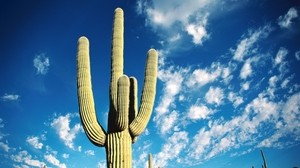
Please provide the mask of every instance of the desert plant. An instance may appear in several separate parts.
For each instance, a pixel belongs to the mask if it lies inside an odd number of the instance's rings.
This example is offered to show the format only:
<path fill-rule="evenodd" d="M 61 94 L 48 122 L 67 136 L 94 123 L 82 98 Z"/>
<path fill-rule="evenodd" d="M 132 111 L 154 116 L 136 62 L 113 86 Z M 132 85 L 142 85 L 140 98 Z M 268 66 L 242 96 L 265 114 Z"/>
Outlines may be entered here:
<path fill-rule="evenodd" d="M 152 168 L 152 154 L 150 153 L 148 157 L 148 168 Z"/>
<path fill-rule="evenodd" d="M 113 30 L 111 54 L 111 76 L 109 93 L 110 107 L 109 105 L 108 128 L 107 133 L 98 122 L 96 115 L 92 89 L 90 68 L 89 47 L 89 40 L 85 37 L 80 37 L 78 41 L 77 64 L 77 87 L 79 107 L 80 116 L 86 135 L 91 142 L 97 146 L 104 147 L 106 151 L 107 167 L 112 168 L 128 168 L 132 167 L 132 143 L 134 143 L 137 137 L 144 131 L 152 113 L 156 90 L 157 70 L 157 65 L 158 53 L 153 49 L 148 50 L 144 84 L 139 109 L 137 103 L 137 80 L 133 77 L 130 78 L 123 74 L 123 50 L 124 42 L 123 38 L 124 34 L 124 21 L 123 10 L 120 8 L 116 8 L 114 15 Z"/>
<path fill-rule="evenodd" d="M 262 150 L 260 150 L 262 157 L 264 164 L 263 162 L 262 168 L 267 168 L 267 164 L 264 154 Z"/>

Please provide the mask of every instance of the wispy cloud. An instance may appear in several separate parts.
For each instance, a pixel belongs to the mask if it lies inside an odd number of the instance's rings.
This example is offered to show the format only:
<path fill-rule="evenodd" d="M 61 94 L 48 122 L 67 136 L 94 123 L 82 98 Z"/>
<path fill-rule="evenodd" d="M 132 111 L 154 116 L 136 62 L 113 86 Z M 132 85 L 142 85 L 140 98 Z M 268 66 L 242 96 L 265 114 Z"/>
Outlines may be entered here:
<path fill-rule="evenodd" d="M 236 49 L 231 49 L 231 50 L 233 54 L 233 59 L 237 61 L 243 61 L 245 56 L 247 56 L 250 54 L 254 54 L 256 51 L 255 47 L 255 43 L 256 43 L 260 40 L 267 37 L 272 30 L 271 26 L 270 25 L 266 25 L 256 30 L 249 30 L 247 34 L 246 35 L 242 35 L 244 36 L 237 45 Z"/>
<path fill-rule="evenodd" d="M 289 28 L 291 26 L 292 22 L 292 20 L 298 17 L 298 13 L 296 9 L 297 8 L 291 7 L 293 8 L 290 8 L 286 14 L 282 16 L 281 15 L 278 19 L 278 25 L 282 28 Z"/>
<path fill-rule="evenodd" d="M 59 168 L 66 168 L 67 166 L 63 163 L 60 162 L 55 156 L 51 154 L 48 154 L 43 157 L 51 164 L 58 167 Z"/>
<path fill-rule="evenodd" d="M 19 154 L 13 155 L 12 154 L 10 158 L 18 165 L 22 165 L 19 167 L 27 167 L 31 166 L 32 167 L 36 167 L 40 168 L 44 166 L 45 164 L 45 163 L 36 159 L 32 159 L 32 156 L 25 150 L 21 150 L 23 151 L 19 151 L 18 153 Z"/>
<path fill-rule="evenodd" d="M 86 150 L 84 153 L 89 156 L 94 156 L 95 155 L 95 151 L 93 150 Z"/>
<path fill-rule="evenodd" d="M 66 146 L 74 150 L 76 150 L 73 142 L 76 137 L 76 135 L 80 132 L 81 128 L 81 125 L 78 123 L 73 126 L 73 128 L 70 127 L 71 119 L 72 115 L 69 113 L 64 116 L 59 116 L 52 121 L 51 123 L 51 127 L 53 127 L 56 131 L 59 136 L 59 138 L 63 141 Z"/>
<path fill-rule="evenodd" d="M 179 132 L 176 132 L 171 136 L 168 138 L 168 142 L 163 146 L 161 152 L 154 156 L 153 161 L 155 166 L 164 167 L 166 167 L 168 161 L 178 157 L 182 151 L 183 150 L 185 149 L 189 141 L 188 134 L 187 132 L 183 131 Z"/>
<path fill-rule="evenodd" d="M 204 67 L 197 65 L 183 67 L 170 63 L 167 57 L 161 57 L 159 72 L 159 79 L 163 87 L 163 92 L 159 99 L 158 104 L 155 109 L 154 120 L 161 136 L 166 137 L 165 142 L 158 153 L 154 154 L 156 159 L 155 166 L 171 166 L 174 162 L 184 165 L 197 165 L 220 154 L 228 152 L 234 156 L 247 153 L 259 147 L 272 147 L 279 148 L 295 143 L 280 141 L 288 136 L 297 137 L 299 134 L 295 128 L 297 126 L 284 121 L 290 120 L 283 113 L 287 111 L 287 114 L 291 115 L 290 121 L 296 123 L 295 118 L 299 112 L 298 108 L 299 104 L 296 104 L 299 87 L 293 85 L 294 75 L 289 73 L 289 64 L 287 57 L 289 53 L 287 48 L 279 47 L 278 51 L 271 49 L 266 49 L 263 53 L 260 44 L 261 40 L 269 37 L 271 31 L 273 30 L 271 24 L 267 24 L 257 29 L 251 29 L 239 39 L 235 49 L 230 49 L 228 54 L 233 57 L 223 58 L 228 60 L 212 62 L 210 66 Z M 178 133 L 191 128 L 196 134 L 187 134 L 177 152 L 169 151 L 169 146 L 171 146 L 174 136 L 178 136 Z M 218 111 L 228 105 L 232 106 L 230 118 L 226 118 L 228 111 Z M 280 99 L 278 99 L 278 94 L 282 92 L 287 93 Z M 215 114 L 222 116 L 216 119 Z M 287 109 L 287 104 L 293 108 Z M 168 155 L 170 153 L 176 157 L 172 157 Z M 270 128 L 264 128 L 267 124 Z M 271 68 L 266 71 L 266 67 Z M 195 128 L 195 124 L 200 125 Z M 283 131 L 288 128 L 289 131 Z M 189 145 L 185 145 L 187 141 Z M 243 148 L 245 150 L 237 150 Z"/>
<path fill-rule="evenodd" d="M 36 55 L 33 61 L 33 64 L 36 69 L 36 73 L 42 75 L 46 75 L 48 71 L 50 66 L 50 61 L 48 56 L 47 58 L 45 53 L 41 53 L 41 54 Z"/>
<path fill-rule="evenodd" d="M 19 100 L 21 96 L 16 94 L 9 94 L 5 93 L 2 97 L 1 95 L 1 100 L 4 101 L 15 101 Z"/>
<path fill-rule="evenodd" d="M 137 14 L 145 16 L 146 20 L 146 25 L 152 27 L 155 32 L 161 32 L 158 34 L 161 38 L 161 44 L 163 44 L 165 50 L 177 50 L 181 48 L 179 46 L 189 42 L 196 45 L 203 45 L 204 42 L 210 38 L 210 29 L 209 31 L 210 16 L 215 14 L 219 16 L 220 12 L 228 11 L 234 9 L 233 5 L 234 6 L 242 5 L 245 1 L 241 1 L 232 3 L 231 1 L 217 1 L 203 0 L 197 1 L 193 0 L 177 1 L 176 2 L 168 0 L 164 1 L 156 0 L 149 1 L 143 0 L 138 0 L 136 4 L 136 10 Z M 170 40 L 174 37 L 181 37 L 174 40 Z M 223 8 L 224 5 L 227 8 Z M 217 9 L 223 9 L 221 10 L 215 10 Z"/>

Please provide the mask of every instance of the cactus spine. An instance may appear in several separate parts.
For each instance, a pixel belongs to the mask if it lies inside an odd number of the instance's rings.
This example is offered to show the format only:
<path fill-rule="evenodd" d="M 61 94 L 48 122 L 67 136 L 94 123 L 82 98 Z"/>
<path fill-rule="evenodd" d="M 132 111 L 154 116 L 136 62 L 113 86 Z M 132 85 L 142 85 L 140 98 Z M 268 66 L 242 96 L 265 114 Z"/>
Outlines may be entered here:
<path fill-rule="evenodd" d="M 108 120 L 108 128 L 107 133 L 98 122 L 96 115 L 92 89 L 90 69 L 89 46 L 89 40 L 85 37 L 80 37 L 78 41 L 77 64 L 77 81 L 78 97 L 80 117 L 86 134 L 90 141 L 97 146 L 105 147 L 106 151 L 107 167 L 112 168 L 132 168 L 132 143 L 134 143 L 137 137 L 144 131 L 152 113 L 156 90 L 157 70 L 157 64 L 158 54 L 154 49 L 150 49 L 147 54 L 147 58 L 144 82 L 139 110 L 138 111 L 137 98 L 137 80 L 133 77 L 130 78 L 123 74 L 123 58 L 124 38 L 123 40 L 124 29 L 123 25 L 124 23 L 123 10 L 119 8 L 115 9 L 114 17 L 112 43 L 111 56 L 111 67 L 110 96 L 110 106 Z"/>

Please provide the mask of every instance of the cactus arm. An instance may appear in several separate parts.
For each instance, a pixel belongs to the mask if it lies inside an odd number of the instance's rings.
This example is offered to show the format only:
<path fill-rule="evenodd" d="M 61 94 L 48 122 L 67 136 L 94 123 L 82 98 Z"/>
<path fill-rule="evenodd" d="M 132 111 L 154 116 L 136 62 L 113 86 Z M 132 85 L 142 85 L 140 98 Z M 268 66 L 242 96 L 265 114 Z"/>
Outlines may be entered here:
<path fill-rule="evenodd" d="M 144 131 L 152 113 L 156 91 L 157 70 L 158 55 L 155 49 L 150 49 L 148 52 L 146 67 L 145 73 L 144 86 L 142 92 L 141 102 L 140 105 L 139 112 L 137 116 L 129 126 L 131 135 L 135 137 L 139 135 Z"/>
<path fill-rule="evenodd" d="M 77 81 L 78 97 L 80 116 L 83 126 L 84 129 L 88 137 L 91 142 L 98 146 L 104 146 L 105 144 L 106 134 L 104 130 L 100 124 L 98 123 L 95 112 L 94 100 L 93 97 L 91 79 L 90 69 L 89 50 L 89 42 L 87 38 L 85 37 L 81 37 L 78 41 L 77 64 Z"/>
<path fill-rule="evenodd" d="M 267 168 L 267 163 L 266 159 L 264 155 L 264 152 L 261 150 L 260 149 L 263 160 L 264 164 L 263 165 L 264 168 Z"/>
<path fill-rule="evenodd" d="M 137 115 L 138 109 L 137 92 L 137 88 L 138 86 L 136 78 L 132 77 L 130 77 L 130 91 L 129 104 L 130 102 L 129 107 L 129 125 L 132 122 Z"/>
<path fill-rule="evenodd" d="M 123 11 L 120 7 L 115 10 L 114 16 L 113 31 L 112 39 L 111 58 L 111 77 L 110 90 L 111 108 L 116 108 L 117 104 L 117 84 L 118 80 L 123 74 L 123 55 L 124 41 L 123 37 L 124 31 L 124 25 L 123 27 L 124 21 Z"/>
<path fill-rule="evenodd" d="M 118 79 L 118 89 L 117 110 L 118 111 L 116 114 L 116 126 L 119 131 L 122 131 L 128 128 L 128 123 L 129 115 L 128 117 L 129 103 L 129 91 L 130 85 L 129 78 L 125 75 L 124 75 Z"/>

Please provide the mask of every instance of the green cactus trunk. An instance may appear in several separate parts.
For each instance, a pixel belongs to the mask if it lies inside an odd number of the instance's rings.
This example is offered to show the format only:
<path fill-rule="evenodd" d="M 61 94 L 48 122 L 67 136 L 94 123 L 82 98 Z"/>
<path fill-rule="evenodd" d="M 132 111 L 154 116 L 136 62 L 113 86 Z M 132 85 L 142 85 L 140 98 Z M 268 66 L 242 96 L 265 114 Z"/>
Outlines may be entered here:
<path fill-rule="evenodd" d="M 132 143 L 134 143 L 139 135 L 144 131 L 151 116 L 153 107 L 156 89 L 158 53 L 153 49 L 148 50 L 144 83 L 139 110 L 137 103 L 137 80 L 133 77 L 128 78 L 127 76 L 123 74 L 123 54 L 124 38 L 123 40 L 124 29 L 123 25 L 124 23 L 123 10 L 119 8 L 116 8 L 114 17 L 112 43 L 110 94 L 110 106 L 108 120 L 108 129 L 107 133 L 98 122 L 96 115 L 92 89 L 90 69 L 89 46 L 89 41 L 85 36 L 78 39 L 77 66 L 77 82 L 78 98 L 80 117 L 86 134 L 90 141 L 94 144 L 101 147 L 105 147 L 107 156 L 107 167 L 112 168 L 132 168 Z"/>
<path fill-rule="evenodd" d="M 152 154 L 150 153 L 148 157 L 149 157 L 148 160 L 149 158 L 148 163 L 148 168 L 152 168 Z"/>
<path fill-rule="evenodd" d="M 125 131 L 108 134 L 107 141 L 106 151 L 107 155 L 107 166 L 110 168 L 124 168 L 122 167 L 128 168 L 132 167 L 132 149 L 131 147 L 132 143 L 132 139 L 127 129 Z"/>

